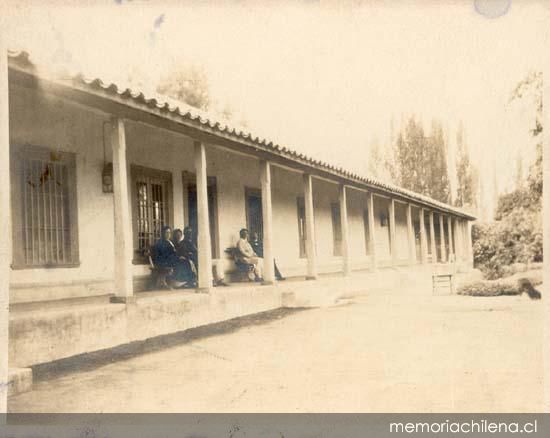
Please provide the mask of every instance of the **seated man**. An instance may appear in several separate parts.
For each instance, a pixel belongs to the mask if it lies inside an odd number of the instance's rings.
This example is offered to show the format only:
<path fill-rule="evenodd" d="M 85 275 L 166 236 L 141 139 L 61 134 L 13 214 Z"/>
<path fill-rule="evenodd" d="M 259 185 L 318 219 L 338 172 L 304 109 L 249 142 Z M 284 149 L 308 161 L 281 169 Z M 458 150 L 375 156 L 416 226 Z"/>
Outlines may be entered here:
<path fill-rule="evenodd" d="M 193 240 L 193 233 L 191 227 L 185 227 L 183 233 L 183 240 L 180 241 L 177 246 L 177 250 L 178 256 L 182 257 L 185 260 L 189 261 L 194 270 L 195 276 L 199 268 L 198 263 L 198 250 Z M 214 286 L 220 285 L 221 286 L 227 286 L 222 275 L 218 271 L 217 269 L 213 269 L 213 280 Z"/>
<path fill-rule="evenodd" d="M 241 263 L 253 265 L 254 267 L 254 271 L 255 281 L 263 281 L 263 259 L 256 254 L 253 249 L 248 240 L 248 229 L 241 229 L 239 235 L 240 233 L 240 238 L 237 243 L 236 247 L 237 249 L 237 257 Z"/>
<path fill-rule="evenodd" d="M 159 270 L 158 286 L 166 287 L 166 288 L 171 289 L 171 287 L 167 281 L 172 279 L 174 272 L 174 267 L 178 264 L 178 259 L 175 247 L 171 240 L 171 228 L 165 225 L 162 229 L 161 238 L 153 245 L 151 255 L 154 266 Z"/>
<path fill-rule="evenodd" d="M 263 243 L 259 239 L 258 233 L 254 232 L 253 232 L 251 236 L 251 239 L 250 244 L 253 250 L 259 257 L 263 258 Z M 280 281 L 285 280 L 285 279 L 280 272 L 276 264 L 275 259 L 274 262 L 274 271 L 276 279 Z"/>

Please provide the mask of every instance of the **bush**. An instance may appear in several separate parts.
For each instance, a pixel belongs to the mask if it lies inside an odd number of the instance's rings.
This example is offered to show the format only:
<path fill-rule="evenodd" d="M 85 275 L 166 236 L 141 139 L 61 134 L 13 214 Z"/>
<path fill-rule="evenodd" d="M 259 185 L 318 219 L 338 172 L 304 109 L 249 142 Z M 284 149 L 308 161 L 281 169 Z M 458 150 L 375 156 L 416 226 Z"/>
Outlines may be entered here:
<path fill-rule="evenodd" d="M 543 280 L 542 270 L 524 272 L 516 274 L 511 277 L 499 280 L 486 280 L 476 281 L 460 286 L 457 291 L 457 294 L 471 296 L 481 296 L 486 297 L 506 295 L 519 295 L 524 292 L 522 285 L 522 280 L 527 279 L 533 286 L 541 284 Z"/>
<path fill-rule="evenodd" d="M 502 220 L 487 224 L 475 224 L 473 228 L 473 241 L 474 265 L 482 271 L 487 279 L 495 279 L 509 275 L 515 271 L 511 265 L 519 263 L 524 264 L 542 261 L 543 254 L 542 239 L 542 217 L 540 210 L 520 208 L 509 212 L 507 216 Z"/>
<path fill-rule="evenodd" d="M 515 190 L 499 197 L 495 215 L 496 223 L 474 225 L 473 230 L 473 239 L 474 265 L 481 270 L 487 279 L 494 279 L 509 275 L 517 270 L 511 265 L 520 263 L 529 265 L 543 260 L 542 211 L 542 188 L 543 182 L 542 161 L 542 145 L 537 143 L 537 157 L 535 163 L 531 166 L 529 176 L 526 181 Z M 542 133 L 542 125 L 537 124 L 535 135 Z"/>

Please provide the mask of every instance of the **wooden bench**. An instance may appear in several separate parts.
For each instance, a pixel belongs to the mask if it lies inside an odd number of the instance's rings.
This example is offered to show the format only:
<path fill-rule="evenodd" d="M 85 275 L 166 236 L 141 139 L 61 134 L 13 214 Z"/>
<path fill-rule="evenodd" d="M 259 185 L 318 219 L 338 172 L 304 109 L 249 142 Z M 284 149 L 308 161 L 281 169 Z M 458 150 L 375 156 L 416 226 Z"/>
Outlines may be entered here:
<path fill-rule="evenodd" d="M 151 275 L 149 287 L 152 290 L 161 289 L 159 288 L 166 287 L 171 288 L 172 286 L 168 277 L 173 274 L 173 268 L 169 267 L 163 267 L 155 265 L 152 256 L 151 250 L 149 248 L 144 251 L 144 255 L 148 258 Z"/>
<path fill-rule="evenodd" d="M 255 281 L 254 266 L 253 264 L 244 263 L 240 260 L 238 250 L 236 247 L 229 247 L 225 249 L 225 253 L 232 259 L 237 269 L 235 273 L 237 277 L 235 280 L 238 281 Z"/>

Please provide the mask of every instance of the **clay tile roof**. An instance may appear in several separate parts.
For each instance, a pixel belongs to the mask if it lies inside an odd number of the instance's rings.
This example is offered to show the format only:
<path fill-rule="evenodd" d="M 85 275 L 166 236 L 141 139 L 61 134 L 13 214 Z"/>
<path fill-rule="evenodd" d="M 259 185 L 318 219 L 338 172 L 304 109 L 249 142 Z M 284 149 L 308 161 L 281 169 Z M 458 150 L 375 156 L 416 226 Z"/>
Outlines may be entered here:
<path fill-rule="evenodd" d="M 207 128 L 213 131 L 231 135 L 237 141 L 244 139 L 263 150 L 267 150 L 278 155 L 286 156 L 315 168 L 329 171 L 337 176 L 349 180 L 350 186 L 354 183 L 368 185 L 389 193 L 400 195 L 424 205 L 434 207 L 470 219 L 475 219 L 475 217 L 459 208 L 443 203 L 412 191 L 365 176 L 361 176 L 344 169 L 313 158 L 280 145 L 262 137 L 258 137 L 218 119 L 215 115 L 201 110 L 184 103 L 159 94 L 151 93 L 147 96 L 140 90 L 133 90 L 128 87 L 121 87 L 114 83 L 104 83 L 102 79 L 97 77 L 86 78 L 82 73 L 72 75 L 70 82 L 76 85 L 83 85 L 92 89 L 99 90 L 108 95 L 115 95 L 128 99 L 146 107 L 153 107 L 179 117 L 187 121 L 198 123 L 200 127 Z M 14 51 L 8 50 L 10 65 L 23 68 L 30 71 L 38 76 L 37 72 L 33 72 L 34 65 L 28 53 L 24 51 Z"/>

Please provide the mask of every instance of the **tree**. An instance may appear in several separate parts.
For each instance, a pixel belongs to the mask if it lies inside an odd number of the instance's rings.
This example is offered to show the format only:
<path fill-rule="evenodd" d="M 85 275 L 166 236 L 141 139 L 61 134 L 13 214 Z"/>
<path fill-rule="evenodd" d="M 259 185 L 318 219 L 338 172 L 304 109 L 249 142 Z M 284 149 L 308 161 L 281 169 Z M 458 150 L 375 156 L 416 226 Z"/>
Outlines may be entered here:
<path fill-rule="evenodd" d="M 426 195 L 443 202 L 449 202 L 450 190 L 447 163 L 447 149 L 441 123 L 437 121 L 432 122 L 430 135 L 426 136 L 422 124 L 412 115 L 398 135 L 394 146 L 393 153 L 396 168 L 395 172 L 398 184 L 407 189 Z"/>
<path fill-rule="evenodd" d="M 378 179 L 392 183 L 397 183 L 396 167 L 393 162 L 393 151 L 388 147 L 381 146 L 377 139 L 374 139 L 371 144 L 369 155 L 368 166 L 369 174 Z"/>
<path fill-rule="evenodd" d="M 450 198 L 450 184 L 448 175 L 447 160 L 447 149 L 442 124 L 437 120 L 432 121 L 431 133 L 428 139 L 428 149 L 427 160 L 429 164 L 427 168 L 428 194 L 433 198 L 445 202 L 449 202 Z"/>
<path fill-rule="evenodd" d="M 456 167 L 457 179 L 457 192 L 455 201 L 455 205 L 461 207 L 477 207 L 478 175 L 476 167 L 471 163 L 468 148 L 465 139 L 465 135 L 463 125 L 460 124 L 457 134 L 457 163 Z"/>
<path fill-rule="evenodd" d="M 542 141 L 537 141 L 535 162 L 531 165 L 526 183 L 518 185 L 516 189 L 499 197 L 495 216 L 496 222 L 474 227 L 474 261 L 484 272 L 487 277 L 494 278 L 504 275 L 509 264 L 517 263 L 541 262 L 543 258 L 542 233 L 542 186 L 543 182 L 542 157 Z M 542 73 L 531 73 L 517 85 L 512 94 L 511 101 L 530 97 L 534 107 L 534 118 L 533 127 L 530 131 L 533 137 L 538 140 L 543 132 L 542 117 Z"/>
<path fill-rule="evenodd" d="M 169 74 L 161 79 L 157 87 L 157 92 L 202 110 L 208 110 L 211 102 L 209 85 L 207 76 L 203 69 L 192 65 L 188 66 L 180 66 Z"/>

